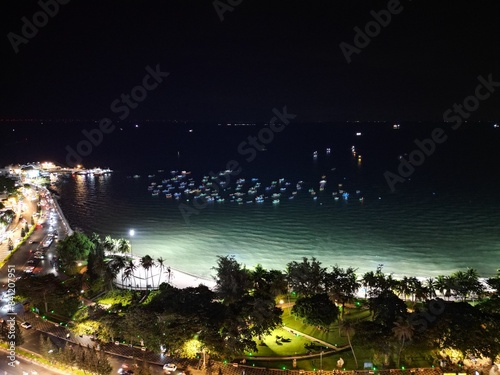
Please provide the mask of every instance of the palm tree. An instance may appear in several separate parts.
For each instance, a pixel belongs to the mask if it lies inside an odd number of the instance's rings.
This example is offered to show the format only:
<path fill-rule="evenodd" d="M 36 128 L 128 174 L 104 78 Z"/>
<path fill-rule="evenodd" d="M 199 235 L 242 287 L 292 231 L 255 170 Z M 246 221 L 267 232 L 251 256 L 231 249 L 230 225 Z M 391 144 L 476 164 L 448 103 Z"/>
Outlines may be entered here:
<path fill-rule="evenodd" d="M 410 277 L 409 280 L 409 290 L 411 299 L 415 304 L 417 298 L 421 298 L 422 293 L 422 289 L 423 289 L 421 281 L 415 277 Z M 418 293 L 419 297 L 416 297 Z"/>
<path fill-rule="evenodd" d="M 90 238 L 91 242 L 93 242 L 95 246 L 96 246 L 101 243 L 101 239 L 99 235 L 97 233 L 93 232 Z"/>
<path fill-rule="evenodd" d="M 497 275 L 488 279 L 487 278 L 487 283 L 490 288 L 494 289 L 498 294 L 500 291 L 500 269 L 497 269 Z"/>
<path fill-rule="evenodd" d="M 451 297 L 453 288 L 453 280 L 448 276 L 439 275 L 436 277 L 435 286 L 436 290 L 437 290 L 443 295 L 449 299 Z"/>
<path fill-rule="evenodd" d="M 414 307 L 418 300 L 419 301 L 424 301 L 426 300 L 429 293 L 427 287 L 425 287 L 420 281 L 416 284 L 415 288 L 414 297 Z"/>
<path fill-rule="evenodd" d="M 484 292 L 484 286 L 479 280 L 479 275 L 476 269 L 468 268 L 466 272 L 466 275 L 468 290 L 470 294 L 475 295 L 479 298 Z"/>
<path fill-rule="evenodd" d="M 124 269 L 127 265 L 127 264 L 124 257 L 118 255 L 114 255 L 112 260 L 110 261 L 111 265 L 115 270 L 117 274 Z M 124 274 L 123 271 L 121 277 L 121 283 L 123 289 Z"/>
<path fill-rule="evenodd" d="M 374 287 L 375 283 L 375 275 L 373 271 L 369 271 L 364 274 L 361 280 L 362 285 L 365 289 L 365 299 L 372 294 L 372 288 Z"/>
<path fill-rule="evenodd" d="M 396 339 L 401 342 L 401 344 L 398 355 L 397 367 L 399 368 L 400 364 L 401 354 L 406 341 L 412 340 L 413 334 L 413 326 L 406 320 L 398 320 L 400 321 L 394 322 L 394 326 L 392 330 Z"/>
<path fill-rule="evenodd" d="M 430 278 L 426 279 L 425 285 L 427 292 L 427 298 L 430 299 L 436 297 L 436 286 L 435 281 L 433 278 Z"/>
<path fill-rule="evenodd" d="M 399 295 L 403 297 L 404 301 L 406 301 L 407 297 L 410 293 L 410 279 L 406 276 L 404 276 L 402 280 L 397 281 L 396 288 L 397 291 Z"/>
<path fill-rule="evenodd" d="M 88 271 L 91 276 L 96 279 L 102 278 L 105 272 L 105 269 L 107 266 L 105 262 L 105 254 L 102 240 L 97 233 L 93 233 L 90 239 L 93 245 L 92 249 L 90 251 L 88 259 Z"/>
<path fill-rule="evenodd" d="M 113 239 L 108 235 L 109 236 L 106 236 L 102 242 L 103 247 L 106 253 L 111 253 L 114 251 L 115 243 Z"/>
<path fill-rule="evenodd" d="M 160 258 L 157 258 L 157 264 L 159 268 L 159 272 L 158 287 L 160 284 L 161 278 L 164 267 L 164 263 L 165 261 L 162 257 L 158 257 Z"/>
<path fill-rule="evenodd" d="M 347 336 L 349 345 L 353 354 L 354 360 L 355 360 L 356 370 L 358 367 L 358 363 L 357 358 L 353 349 L 351 340 L 351 336 L 355 333 L 355 329 L 354 325 L 351 321 L 343 319 L 339 323 L 340 331 L 346 335 Z"/>
<path fill-rule="evenodd" d="M 121 242 L 117 239 L 112 239 L 112 248 L 113 253 L 115 253 L 119 251 L 118 246 L 119 248 L 119 242 Z"/>
<path fill-rule="evenodd" d="M 133 260 L 130 259 L 126 264 L 125 268 L 124 269 L 124 279 L 126 279 L 130 280 L 133 276 L 136 269 L 137 268 L 133 261 Z"/>
<path fill-rule="evenodd" d="M 390 274 L 386 276 L 383 272 L 383 264 L 379 264 L 377 267 L 376 272 L 371 271 L 364 274 L 361 280 L 362 285 L 367 289 L 370 297 L 374 297 L 379 295 L 383 292 L 389 290 L 395 289 L 397 282 Z"/>
<path fill-rule="evenodd" d="M 345 303 L 353 299 L 361 284 L 357 280 L 354 268 L 350 267 L 345 270 L 336 265 L 332 267 L 332 272 L 327 274 L 327 278 L 328 282 L 327 289 L 336 301 L 342 305 L 341 316 L 341 320 L 344 317 Z"/>
<path fill-rule="evenodd" d="M 129 240 L 121 238 L 121 239 L 118 240 L 117 249 L 117 251 L 123 254 L 126 254 L 131 252 L 131 245 Z"/>
<path fill-rule="evenodd" d="M 113 283 L 118 273 L 118 270 L 113 266 L 113 262 L 108 262 L 108 264 L 104 271 L 104 279 L 106 287 L 108 290 L 113 289 Z"/>
<path fill-rule="evenodd" d="M 149 269 L 151 269 L 154 264 L 154 262 L 151 256 L 147 255 L 145 255 L 140 259 L 140 263 L 142 267 L 143 267 L 145 271 L 146 283 L 146 290 L 148 290 L 148 281 L 149 283 L 148 273 Z"/>
<path fill-rule="evenodd" d="M 171 281 L 172 274 L 172 270 L 171 270 L 170 266 L 167 267 L 168 279 L 168 283 L 172 282 Z"/>

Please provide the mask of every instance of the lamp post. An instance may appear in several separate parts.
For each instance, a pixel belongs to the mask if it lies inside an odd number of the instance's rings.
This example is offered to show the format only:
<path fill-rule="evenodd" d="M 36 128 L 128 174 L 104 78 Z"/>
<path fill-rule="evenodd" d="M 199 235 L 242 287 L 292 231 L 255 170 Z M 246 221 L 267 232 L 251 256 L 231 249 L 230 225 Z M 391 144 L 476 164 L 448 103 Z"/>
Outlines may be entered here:
<path fill-rule="evenodd" d="M 132 248 L 132 238 L 135 234 L 135 230 L 134 229 L 130 229 L 129 231 L 130 241 L 130 247 L 131 257 L 133 257 Z"/>
<path fill-rule="evenodd" d="M 323 369 L 322 362 L 323 350 L 320 352 L 320 372 L 322 375 Z"/>

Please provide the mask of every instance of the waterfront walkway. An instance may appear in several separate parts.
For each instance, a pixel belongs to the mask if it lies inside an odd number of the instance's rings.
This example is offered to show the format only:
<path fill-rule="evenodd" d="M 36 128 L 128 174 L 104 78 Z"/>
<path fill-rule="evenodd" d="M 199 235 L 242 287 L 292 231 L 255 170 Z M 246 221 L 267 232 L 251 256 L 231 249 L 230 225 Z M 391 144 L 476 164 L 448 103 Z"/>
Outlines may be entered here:
<path fill-rule="evenodd" d="M 141 266 L 140 259 L 139 257 L 134 257 L 134 264 L 136 267 L 133 272 L 133 276 L 128 279 L 124 277 L 125 269 L 121 270 L 116 277 L 115 284 L 118 288 L 134 290 L 152 290 L 157 289 L 161 283 L 167 283 L 177 288 L 181 289 L 189 287 L 196 287 L 200 285 L 204 285 L 211 289 L 215 287 L 215 280 L 198 276 L 172 268 L 167 265 L 160 266 L 156 263 L 151 268 L 147 270 Z"/>

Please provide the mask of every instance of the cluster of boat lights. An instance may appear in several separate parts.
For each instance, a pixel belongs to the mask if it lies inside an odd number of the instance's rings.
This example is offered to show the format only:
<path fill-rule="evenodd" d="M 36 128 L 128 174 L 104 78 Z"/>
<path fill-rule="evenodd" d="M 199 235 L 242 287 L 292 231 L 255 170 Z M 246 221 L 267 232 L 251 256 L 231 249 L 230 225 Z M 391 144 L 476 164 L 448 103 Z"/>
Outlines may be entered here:
<path fill-rule="evenodd" d="M 314 201 L 318 200 L 317 192 L 325 192 L 327 184 L 326 175 L 322 176 L 315 187 L 307 187 L 303 180 L 293 183 L 282 178 L 272 181 L 270 185 L 264 187 L 257 177 L 248 180 L 244 178 L 231 179 L 231 170 L 220 171 L 217 176 L 203 176 L 200 183 L 195 182 L 190 171 L 182 171 L 172 170 L 170 178 L 164 178 L 159 182 L 151 182 L 147 188 L 148 192 L 154 197 L 162 195 L 168 200 L 182 200 L 188 202 L 192 199 L 210 203 L 215 202 L 219 203 L 228 202 L 242 204 L 263 203 L 268 200 L 277 205 L 284 198 L 292 200 L 302 191 L 306 190 Z M 339 183 L 331 194 L 335 201 L 349 199 L 350 193 L 345 190 L 343 184 Z M 361 161 L 361 155 L 357 155 L 355 146 L 351 146 L 352 157 L 357 158 L 358 166 Z M 365 202 L 360 190 L 356 190 L 356 198 L 361 202 Z M 326 148 L 326 154 L 331 155 L 331 148 Z M 313 157 L 318 158 L 318 152 L 314 150 Z M 156 175 L 147 175 L 151 180 Z M 139 174 L 131 177 L 140 178 Z M 222 181 L 230 181 L 224 185 Z M 157 172 L 164 172 L 162 169 Z"/>

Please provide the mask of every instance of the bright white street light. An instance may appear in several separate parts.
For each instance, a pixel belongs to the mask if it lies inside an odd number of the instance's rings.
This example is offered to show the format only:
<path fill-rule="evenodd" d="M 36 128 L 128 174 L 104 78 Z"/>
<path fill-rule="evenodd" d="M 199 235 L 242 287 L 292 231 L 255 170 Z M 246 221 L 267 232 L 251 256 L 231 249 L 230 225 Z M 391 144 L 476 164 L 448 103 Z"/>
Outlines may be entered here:
<path fill-rule="evenodd" d="M 134 229 L 130 229 L 129 234 L 132 238 L 135 234 L 135 230 Z"/>

